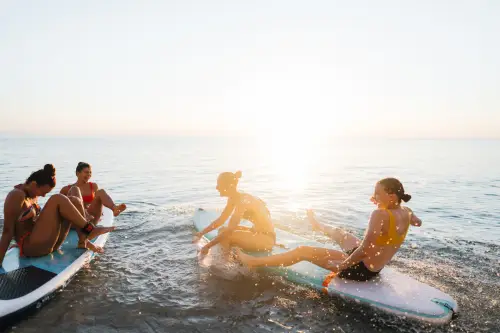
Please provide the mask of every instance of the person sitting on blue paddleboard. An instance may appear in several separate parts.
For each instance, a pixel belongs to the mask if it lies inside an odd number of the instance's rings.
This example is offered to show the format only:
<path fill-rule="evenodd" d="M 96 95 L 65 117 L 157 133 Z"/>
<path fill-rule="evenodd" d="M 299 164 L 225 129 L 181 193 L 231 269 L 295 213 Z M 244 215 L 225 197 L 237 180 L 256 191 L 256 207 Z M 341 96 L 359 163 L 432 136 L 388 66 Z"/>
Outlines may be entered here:
<path fill-rule="evenodd" d="M 53 165 L 47 164 L 44 168 L 33 173 L 27 178 L 26 182 L 15 187 L 6 197 L 4 205 L 4 223 L 0 243 L 0 267 L 13 237 L 19 248 L 21 256 L 36 257 L 47 255 L 58 249 L 67 236 L 72 224 L 86 235 L 87 239 L 91 239 L 114 230 L 114 227 L 96 227 L 85 219 L 68 197 L 60 194 L 55 194 L 49 198 L 43 208 L 38 207 L 38 197 L 43 196 L 52 191 L 56 184 L 55 169 Z"/>
<path fill-rule="evenodd" d="M 265 203 L 260 199 L 249 194 L 238 191 L 238 182 L 242 175 L 241 170 L 235 173 L 229 172 L 221 173 L 218 177 L 216 189 L 220 192 L 220 196 L 228 198 L 226 206 L 219 218 L 213 222 L 203 230 L 195 235 L 194 242 L 197 242 L 205 234 L 220 227 L 218 235 L 201 249 L 201 254 L 206 255 L 211 247 L 219 243 L 227 254 L 231 246 L 236 246 L 249 251 L 268 251 L 272 249 L 276 240 L 276 236 L 270 213 Z M 240 226 L 241 219 L 245 219 L 254 224 L 252 228 Z M 230 219 L 227 227 L 221 227 L 229 217 Z"/>
<path fill-rule="evenodd" d="M 117 216 L 127 208 L 125 204 L 116 205 L 112 199 L 104 189 L 100 189 L 97 183 L 90 182 L 90 178 L 92 177 L 92 169 L 89 163 L 83 162 L 78 162 L 76 169 L 77 180 L 75 184 L 64 186 L 60 191 L 60 193 L 68 196 L 78 209 L 88 220 L 90 219 L 94 225 L 97 225 L 102 214 L 103 207 L 106 207 L 112 210 L 115 217 Z M 86 235 L 76 228 L 79 239 L 78 248 L 87 248 L 94 251 L 98 251 L 98 248 L 91 243 L 86 241 Z"/>
<path fill-rule="evenodd" d="M 378 207 L 372 213 L 363 241 L 338 228 L 327 226 L 316 221 L 312 210 L 307 211 L 308 218 L 313 228 L 326 234 L 340 246 L 342 251 L 318 247 L 300 246 L 288 252 L 265 257 L 254 257 L 237 250 L 237 256 L 243 264 L 250 267 L 269 266 L 289 266 L 302 261 L 307 261 L 331 271 L 338 277 L 358 281 L 366 281 L 376 276 L 397 252 L 404 241 L 410 225 L 421 226 L 421 220 L 414 214 L 410 208 L 401 206 L 401 201 L 408 202 L 411 198 L 410 194 L 406 194 L 403 186 L 400 181 L 394 178 L 386 178 L 377 182 L 372 200 Z"/>
<path fill-rule="evenodd" d="M 90 182 L 90 178 L 92 177 L 92 170 L 91 165 L 85 162 L 79 162 L 76 168 L 76 172 L 77 180 L 74 184 L 63 187 L 60 192 L 65 195 L 81 197 L 86 211 L 95 218 L 93 223 L 97 224 L 102 213 L 103 206 L 112 210 L 115 217 L 117 216 L 127 208 L 125 204 L 116 205 L 113 200 L 104 189 L 100 189 L 97 183 Z"/>

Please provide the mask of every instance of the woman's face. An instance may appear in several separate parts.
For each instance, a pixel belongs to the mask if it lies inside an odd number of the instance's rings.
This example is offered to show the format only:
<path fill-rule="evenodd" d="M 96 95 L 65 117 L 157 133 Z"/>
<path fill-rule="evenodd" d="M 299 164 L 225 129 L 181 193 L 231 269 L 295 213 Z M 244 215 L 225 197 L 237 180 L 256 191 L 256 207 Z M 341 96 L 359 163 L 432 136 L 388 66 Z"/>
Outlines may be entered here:
<path fill-rule="evenodd" d="M 52 191 L 54 187 L 49 186 L 51 185 L 46 185 L 38 186 L 35 181 L 32 187 L 31 187 L 33 190 L 33 195 L 36 197 L 40 196 L 41 197 L 45 197 L 46 194 Z"/>
<path fill-rule="evenodd" d="M 86 183 L 89 181 L 92 175 L 92 172 L 91 167 L 87 167 L 76 173 L 78 180 L 83 182 Z"/>
<path fill-rule="evenodd" d="M 234 194 L 235 190 L 235 186 L 230 185 L 221 181 L 220 176 L 217 181 L 217 183 L 216 190 L 219 192 L 221 197 L 230 197 Z"/>

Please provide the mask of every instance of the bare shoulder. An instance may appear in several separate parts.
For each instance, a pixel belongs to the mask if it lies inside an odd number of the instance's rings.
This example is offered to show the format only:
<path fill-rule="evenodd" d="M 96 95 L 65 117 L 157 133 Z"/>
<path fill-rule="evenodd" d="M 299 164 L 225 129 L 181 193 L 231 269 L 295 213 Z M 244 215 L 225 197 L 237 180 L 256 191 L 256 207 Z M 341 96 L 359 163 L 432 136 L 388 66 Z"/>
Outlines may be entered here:
<path fill-rule="evenodd" d="M 69 191 L 72 185 L 67 185 L 63 187 L 62 187 L 60 191 L 61 194 L 67 195 L 67 194 Z"/>
<path fill-rule="evenodd" d="M 99 188 L 98 184 L 96 183 L 92 183 L 92 187 L 94 191 L 97 191 Z"/>
<path fill-rule="evenodd" d="M 381 220 L 379 221 L 388 220 L 389 218 L 389 212 L 388 214 L 387 210 L 378 208 L 373 211 L 371 215 L 371 219 L 376 220 Z"/>
<path fill-rule="evenodd" d="M 5 201 L 5 205 L 20 203 L 24 201 L 26 197 L 26 194 L 21 190 L 16 188 L 11 191 L 8 194 Z"/>

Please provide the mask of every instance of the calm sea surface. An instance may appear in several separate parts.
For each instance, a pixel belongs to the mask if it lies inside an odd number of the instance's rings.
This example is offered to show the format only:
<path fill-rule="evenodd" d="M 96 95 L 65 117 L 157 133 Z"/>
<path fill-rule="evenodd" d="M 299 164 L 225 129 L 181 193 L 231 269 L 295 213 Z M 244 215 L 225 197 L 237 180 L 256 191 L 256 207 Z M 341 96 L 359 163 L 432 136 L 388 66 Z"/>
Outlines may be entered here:
<path fill-rule="evenodd" d="M 13 185 L 23 182 L 31 172 L 50 162 L 57 167 L 57 193 L 61 187 L 75 181 L 74 170 L 78 161 L 90 162 L 93 167 L 93 180 L 112 195 L 116 202 L 124 202 L 130 208 L 115 221 L 119 228 L 109 239 L 104 254 L 82 271 L 62 292 L 35 315 L 17 324 L 13 332 L 374 332 L 500 332 L 500 141 L 432 140 L 363 140 L 335 139 L 322 141 L 303 138 L 299 134 L 292 139 L 265 142 L 246 138 L 213 138 L 209 137 L 72 139 L 52 138 L 0 138 L 0 195 L 3 199 Z M 313 234 L 305 221 L 305 208 L 313 207 L 323 222 L 347 228 L 358 235 L 362 234 L 373 206 L 369 201 L 375 182 L 381 178 L 391 176 L 400 178 L 413 198 L 408 204 L 423 219 L 423 227 L 411 230 L 404 246 L 391 265 L 423 282 L 439 288 L 453 296 L 459 302 L 460 317 L 445 326 L 434 327 L 407 321 L 356 306 L 265 275 L 244 277 L 233 280 L 213 273 L 198 263 L 196 245 L 191 244 L 193 212 L 199 207 L 223 208 L 225 203 L 215 189 L 218 172 L 243 170 L 240 188 L 265 200 L 278 226 L 322 241 L 326 240 Z"/>

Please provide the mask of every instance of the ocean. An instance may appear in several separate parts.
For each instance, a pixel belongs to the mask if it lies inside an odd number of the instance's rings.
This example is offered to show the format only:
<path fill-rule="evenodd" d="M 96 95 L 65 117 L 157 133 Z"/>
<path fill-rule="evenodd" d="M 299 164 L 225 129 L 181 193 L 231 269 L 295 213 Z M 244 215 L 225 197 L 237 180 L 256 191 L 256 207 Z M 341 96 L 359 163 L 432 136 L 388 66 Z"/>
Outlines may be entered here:
<path fill-rule="evenodd" d="M 80 160 L 93 166 L 93 181 L 109 192 L 117 203 L 127 203 L 128 209 L 115 220 L 118 230 L 111 234 L 103 254 L 78 274 L 70 284 L 42 309 L 9 329 L 14 332 L 357 332 L 500 332 L 500 141 L 490 140 L 331 139 L 307 138 L 298 134 L 292 138 L 206 137 L 43 138 L 0 137 L 0 195 L 3 199 L 14 185 L 23 182 L 30 174 L 47 163 L 53 163 L 57 170 L 56 194 L 62 186 L 75 182 L 75 167 Z M 391 266 L 449 294 L 459 302 L 460 316 L 447 325 L 437 327 L 405 320 L 351 304 L 339 298 L 327 297 L 307 288 L 293 285 L 272 276 L 254 275 L 231 279 L 200 265 L 197 255 L 197 245 L 192 243 L 192 215 L 198 207 L 222 209 L 225 203 L 215 189 L 218 172 L 243 171 L 239 189 L 258 196 L 266 202 L 278 227 L 324 242 L 329 240 L 312 232 L 305 218 L 305 208 L 313 208 L 323 223 L 344 227 L 361 237 L 373 207 L 369 200 L 377 180 L 386 177 L 398 177 L 413 198 L 408 204 L 423 221 L 422 228 L 412 228 L 401 250 L 393 260 Z"/>

